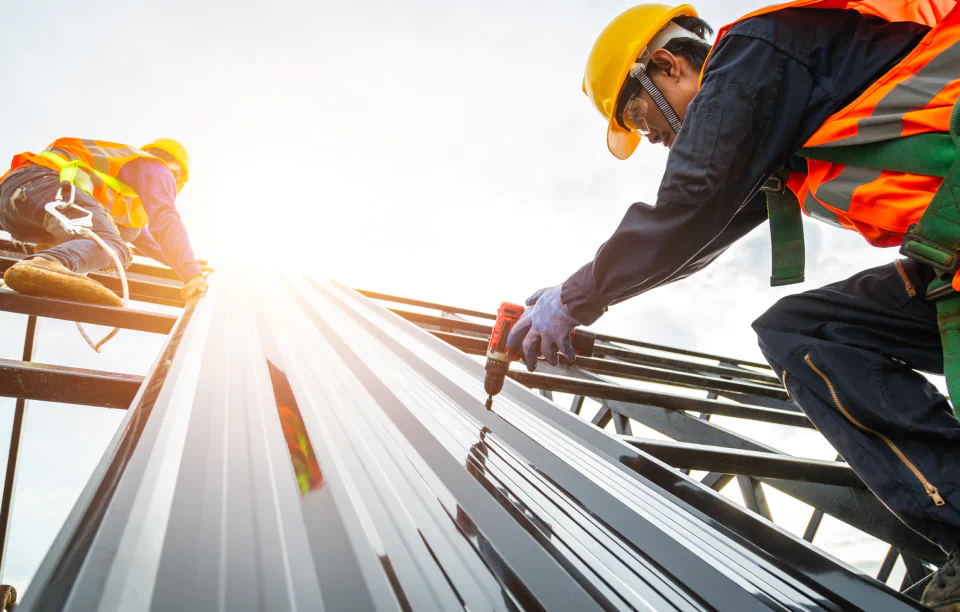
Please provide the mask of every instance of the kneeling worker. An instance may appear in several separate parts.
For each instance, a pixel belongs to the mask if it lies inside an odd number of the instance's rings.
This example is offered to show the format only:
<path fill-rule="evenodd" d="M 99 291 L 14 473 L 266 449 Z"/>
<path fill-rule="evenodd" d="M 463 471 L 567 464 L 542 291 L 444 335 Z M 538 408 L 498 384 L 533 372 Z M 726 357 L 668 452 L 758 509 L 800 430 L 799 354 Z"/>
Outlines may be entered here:
<path fill-rule="evenodd" d="M 44 210 L 46 205 L 55 200 L 61 185 L 61 171 L 77 168 L 71 182 L 75 185 L 74 204 L 92 213 L 92 231 L 117 253 L 125 268 L 131 264 L 132 255 L 126 243 L 131 242 L 149 256 L 171 267 L 185 283 L 181 294 L 184 299 L 205 293 L 208 286 L 192 250 L 187 233 L 175 206 L 176 196 L 188 179 L 189 157 L 181 143 L 171 139 L 159 139 L 139 149 L 112 142 L 73 138 L 60 138 L 39 154 L 25 152 L 15 156 L 10 169 L 0 180 L 0 227 L 18 240 L 56 245 L 10 267 L 4 275 L 4 282 L 13 290 L 27 294 L 115 306 L 122 306 L 122 301 L 115 293 L 84 274 L 109 267 L 113 260 L 93 239 L 68 235 L 58 221 Z M 70 193 L 62 193 L 63 200 L 68 201 Z"/>
<path fill-rule="evenodd" d="M 607 122 L 607 146 L 617 158 L 627 159 L 643 137 L 671 149 L 655 207 L 636 202 L 592 260 L 560 285 L 535 293 L 507 342 L 512 351 L 522 346 L 528 368 L 535 367 L 539 351 L 554 364 L 559 350 L 574 358 L 569 336 L 574 326 L 592 324 L 613 304 L 686 277 L 706 267 L 726 249 L 769 218 L 774 241 L 774 283 L 803 280 L 802 214 L 857 232 L 875 247 L 902 246 L 907 259 L 869 270 L 827 287 L 783 298 L 754 324 L 764 355 L 798 405 L 880 500 L 915 532 L 940 546 L 950 558 L 926 588 L 922 602 L 939 612 L 960 612 L 960 423 L 953 409 L 960 406 L 960 169 L 956 147 L 960 140 L 960 8 L 955 0 L 802 0 L 755 11 L 722 30 L 712 48 L 704 39 L 708 29 L 691 6 L 640 5 L 621 14 L 600 34 L 587 62 L 583 89 Z M 954 407 L 917 370 L 946 374 Z"/>

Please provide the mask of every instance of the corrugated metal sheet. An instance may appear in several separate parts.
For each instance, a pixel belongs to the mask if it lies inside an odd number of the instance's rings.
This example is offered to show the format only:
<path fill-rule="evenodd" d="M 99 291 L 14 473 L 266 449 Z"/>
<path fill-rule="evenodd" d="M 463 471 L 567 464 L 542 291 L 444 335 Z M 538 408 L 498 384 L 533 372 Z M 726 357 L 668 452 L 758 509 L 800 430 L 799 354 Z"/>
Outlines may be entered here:
<path fill-rule="evenodd" d="M 243 276 L 220 275 L 210 295 L 184 314 L 132 408 L 26 594 L 21 610 L 512 610 L 890 610 L 922 608 L 736 506 L 692 480 L 509 380 L 491 412 L 484 409 L 482 364 L 343 286 L 298 279 L 250 284 Z"/>

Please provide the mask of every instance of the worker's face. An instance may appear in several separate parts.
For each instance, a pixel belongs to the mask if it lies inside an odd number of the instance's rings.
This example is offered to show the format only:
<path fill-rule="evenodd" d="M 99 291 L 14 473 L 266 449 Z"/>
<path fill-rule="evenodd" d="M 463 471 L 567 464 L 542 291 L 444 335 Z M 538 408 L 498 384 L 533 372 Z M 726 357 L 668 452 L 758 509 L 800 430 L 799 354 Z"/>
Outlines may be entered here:
<path fill-rule="evenodd" d="M 179 193 L 185 184 L 185 174 L 183 169 L 179 162 L 171 155 L 159 149 L 147 149 L 146 152 L 161 159 L 171 171 L 175 180 L 177 188 L 177 193 Z"/>
<path fill-rule="evenodd" d="M 685 58 L 677 57 L 668 51 L 661 49 L 653 53 L 651 64 L 656 63 L 659 69 L 648 70 L 650 78 L 673 108 L 680 119 L 684 119 L 688 106 L 698 91 L 699 74 Z M 623 114 L 624 124 L 643 134 L 652 144 L 662 144 L 668 148 L 672 147 L 676 139 L 677 135 L 648 92 L 642 90 L 626 107 Z"/>
<path fill-rule="evenodd" d="M 172 161 L 165 162 L 172 172 L 174 176 L 177 186 L 177 190 L 178 192 L 182 189 L 184 181 L 184 173 L 182 168 L 178 162 Z"/>

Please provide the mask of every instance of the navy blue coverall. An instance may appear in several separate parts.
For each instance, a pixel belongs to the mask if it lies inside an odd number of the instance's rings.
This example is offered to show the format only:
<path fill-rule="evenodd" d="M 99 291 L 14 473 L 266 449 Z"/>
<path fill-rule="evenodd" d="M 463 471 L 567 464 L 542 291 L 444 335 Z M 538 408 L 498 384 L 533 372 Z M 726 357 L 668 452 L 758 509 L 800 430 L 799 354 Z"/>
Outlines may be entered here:
<path fill-rule="evenodd" d="M 740 22 L 720 41 L 707 64 L 701 89 L 688 108 L 684 125 L 670 153 L 655 207 L 633 203 L 610 240 L 603 244 L 592 261 L 571 276 L 562 286 L 561 298 L 569 313 L 584 325 L 594 323 L 611 304 L 696 273 L 766 219 L 765 197 L 758 188 L 782 164 L 803 171 L 805 160 L 792 156 L 830 115 L 843 108 L 909 53 L 929 30 L 915 23 L 891 23 L 851 11 L 788 9 Z M 942 374 L 942 352 L 934 306 L 922 298 L 932 274 L 929 268 L 908 261 L 904 268 L 918 295 L 911 297 L 893 264 L 862 272 L 845 281 L 782 299 L 754 323 L 763 353 L 797 403 L 869 487 L 903 522 L 950 553 L 960 548 L 960 425 L 947 400 L 915 369 Z M 921 477 L 936 487 L 945 504 L 938 507 L 921 482 Z M 898 448 L 920 476 L 886 442 Z"/>

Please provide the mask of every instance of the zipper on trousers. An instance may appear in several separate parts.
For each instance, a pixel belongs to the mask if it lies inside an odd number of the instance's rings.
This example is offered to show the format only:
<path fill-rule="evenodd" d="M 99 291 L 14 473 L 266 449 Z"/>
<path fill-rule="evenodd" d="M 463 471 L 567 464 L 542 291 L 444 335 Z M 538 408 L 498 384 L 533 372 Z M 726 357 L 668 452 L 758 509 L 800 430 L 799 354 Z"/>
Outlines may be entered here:
<path fill-rule="evenodd" d="M 846 418 L 859 429 L 872 434 L 884 441 L 904 464 L 915 476 L 922 485 L 927 495 L 932 499 L 936 506 L 944 506 L 945 502 L 938 490 L 903 453 L 890 438 L 863 425 L 852 416 L 845 408 L 840 401 L 832 382 L 813 363 L 808 353 L 804 358 L 809 367 L 826 383 L 837 407 Z"/>
<path fill-rule="evenodd" d="M 896 259 L 895 264 L 896 268 L 904 283 L 908 296 L 914 297 L 918 294 L 915 287 L 910 280 L 900 259 Z"/>

